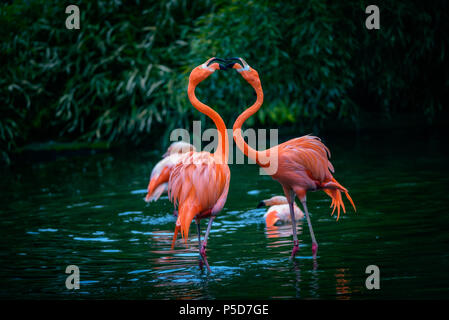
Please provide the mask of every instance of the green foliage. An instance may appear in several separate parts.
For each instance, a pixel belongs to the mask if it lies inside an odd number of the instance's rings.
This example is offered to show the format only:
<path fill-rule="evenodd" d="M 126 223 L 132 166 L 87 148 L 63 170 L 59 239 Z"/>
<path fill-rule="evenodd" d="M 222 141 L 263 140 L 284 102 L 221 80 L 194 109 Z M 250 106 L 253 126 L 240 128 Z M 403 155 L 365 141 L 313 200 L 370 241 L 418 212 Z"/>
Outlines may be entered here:
<path fill-rule="evenodd" d="M 301 121 L 313 122 L 325 120 L 331 113 L 350 118 L 355 114 L 355 107 L 347 96 L 347 91 L 351 87 L 355 77 L 354 68 L 350 66 L 352 55 L 350 51 L 354 46 L 347 32 L 340 32 L 342 26 L 349 31 L 355 28 L 352 22 L 341 23 L 341 18 L 345 16 L 341 5 L 326 5 L 324 1 L 307 1 L 300 5 L 296 1 L 278 3 L 266 1 L 254 1 L 243 7 L 236 0 L 232 4 L 199 20 L 200 29 L 199 33 L 202 37 L 195 38 L 192 42 L 192 51 L 198 56 L 204 56 L 206 49 L 214 55 L 241 55 L 255 67 L 261 76 L 266 98 L 264 108 L 268 112 L 259 114 L 273 124 Z M 223 90 L 233 90 L 223 85 Z"/>
<path fill-rule="evenodd" d="M 420 2 L 390 1 L 378 4 L 381 10 L 381 30 L 375 31 L 365 29 L 365 7 L 369 4 L 362 1 L 331 2 L 322 0 L 288 1 L 251 1 L 244 4 L 239 1 L 192 1 L 182 0 L 160 1 L 63 1 L 25 0 L 0 5 L 1 50 L 0 107 L 0 156 L 7 161 L 9 153 L 25 143 L 48 140 L 115 141 L 128 141 L 138 144 L 151 139 L 154 143 L 167 144 L 169 131 L 177 127 L 188 127 L 191 120 L 205 118 L 191 107 L 186 94 L 187 78 L 191 69 L 211 56 L 241 56 L 260 72 L 265 94 L 265 104 L 253 119 L 261 125 L 276 125 L 323 126 L 326 119 L 341 118 L 356 124 L 358 113 L 366 110 L 381 112 L 388 116 L 398 112 L 421 113 L 431 120 L 437 116 L 449 86 L 446 53 L 448 41 L 441 30 L 448 30 L 448 6 L 444 1 L 426 5 Z M 229 127 L 242 110 L 254 101 L 253 90 L 232 71 L 232 75 L 218 72 L 198 88 L 198 96 L 219 111 Z M 81 12 L 81 30 L 65 29 L 65 6 L 77 3 Z"/>

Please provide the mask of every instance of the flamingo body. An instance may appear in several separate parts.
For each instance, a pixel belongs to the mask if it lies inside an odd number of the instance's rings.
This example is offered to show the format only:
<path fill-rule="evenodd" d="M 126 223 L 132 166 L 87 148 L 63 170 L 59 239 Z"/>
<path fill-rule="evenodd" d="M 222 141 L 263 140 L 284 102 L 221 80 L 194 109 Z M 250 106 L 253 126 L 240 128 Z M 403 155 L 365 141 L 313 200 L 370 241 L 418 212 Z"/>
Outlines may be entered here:
<path fill-rule="evenodd" d="M 292 223 L 292 221 L 288 204 L 279 205 L 271 206 L 265 214 L 264 218 L 268 227 L 276 225 L 278 223 L 287 224 Z M 304 218 L 304 214 L 296 204 L 294 207 L 295 221 L 300 220 Z"/>
<path fill-rule="evenodd" d="M 275 197 L 261 201 L 258 207 L 265 206 L 269 206 L 268 210 L 264 215 L 264 217 L 267 227 L 270 227 L 280 223 L 284 224 L 288 224 L 292 223 L 292 220 L 289 207 L 288 200 L 283 196 L 273 196 Z M 304 218 L 304 214 L 298 206 L 294 202 L 294 212 L 295 222 Z"/>
<path fill-rule="evenodd" d="M 173 169 L 171 173 L 168 185 L 170 199 L 178 208 L 178 219 L 177 224 L 180 228 L 183 239 L 187 241 L 190 225 L 194 218 L 198 215 L 202 219 L 218 213 L 223 207 L 226 201 L 229 188 L 230 176 L 230 171 L 228 165 L 219 163 L 215 157 L 209 152 L 192 152 L 184 154 L 180 160 Z"/>
<path fill-rule="evenodd" d="M 324 190 L 333 200 L 330 206 L 334 208 L 332 215 L 337 207 L 338 212 L 337 219 L 339 218 L 341 208 L 346 212 L 344 204 L 340 193 L 344 191 L 355 210 L 355 206 L 346 189 L 337 182 L 331 174 L 334 170 L 333 164 L 329 161 L 330 153 L 329 149 L 321 142 L 320 138 L 313 136 L 308 135 L 292 139 L 277 146 L 278 158 L 278 170 L 271 177 L 280 183 L 285 191 L 292 190 L 301 201 L 304 201 L 307 191 Z"/>

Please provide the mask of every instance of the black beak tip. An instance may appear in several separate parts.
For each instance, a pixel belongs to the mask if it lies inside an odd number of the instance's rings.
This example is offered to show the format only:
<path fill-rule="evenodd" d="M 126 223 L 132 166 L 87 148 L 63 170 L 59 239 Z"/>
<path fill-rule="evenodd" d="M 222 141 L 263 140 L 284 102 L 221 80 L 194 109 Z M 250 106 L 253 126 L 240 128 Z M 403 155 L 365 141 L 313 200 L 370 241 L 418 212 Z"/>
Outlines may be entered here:
<path fill-rule="evenodd" d="M 232 69 L 236 63 L 241 65 L 243 69 L 244 66 L 240 58 L 233 57 L 231 58 L 224 59 L 220 58 L 215 58 L 210 61 L 209 60 L 208 66 L 212 64 L 213 63 L 219 63 L 219 69 L 221 70 L 225 70 Z"/>
<path fill-rule="evenodd" d="M 235 63 L 233 62 L 229 62 L 231 63 L 227 63 L 226 68 L 228 69 L 232 69 L 234 67 Z"/>
<path fill-rule="evenodd" d="M 260 208 L 265 206 L 265 205 L 264 201 L 260 201 L 258 205 L 257 204 L 257 208 Z"/>
<path fill-rule="evenodd" d="M 232 64 L 231 68 L 232 67 L 236 64 L 236 63 L 240 65 L 243 69 L 244 67 L 242 60 L 238 57 L 232 57 L 230 58 L 225 59 L 228 61 L 228 65 L 230 65 Z"/>

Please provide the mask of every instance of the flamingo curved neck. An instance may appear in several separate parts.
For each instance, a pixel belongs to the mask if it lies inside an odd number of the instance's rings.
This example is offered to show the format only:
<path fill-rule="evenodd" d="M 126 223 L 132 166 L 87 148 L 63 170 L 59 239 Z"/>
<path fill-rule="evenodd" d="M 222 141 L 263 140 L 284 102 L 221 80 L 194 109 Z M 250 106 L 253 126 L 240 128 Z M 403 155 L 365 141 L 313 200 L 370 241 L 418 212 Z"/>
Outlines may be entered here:
<path fill-rule="evenodd" d="M 266 156 L 262 154 L 261 155 L 260 151 L 254 149 L 246 143 L 242 135 L 241 128 L 244 122 L 250 117 L 258 111 L 263 103 L 263 91 L 260 83 L 257 85 L 252 85 L 257 95 L 257 99 L 255 103 L 241 114 L 239 116 L 236 120 L 233 127 L 233 133 L 234 139 L 238 147 L 246 156 L 255 161 L 258 165 L 263 167 L 267 166 L 266 161 L 260 161 Z"/>
<path fill-rule="evenodd" d="M 190 101 L 195 108 L 202 113 L 208 116 L 214 123 L 217 129 L 218 133 L 218 143 L 216 151 L 213 154 L 214 157 L 218 157 L 219 160 L 224 164 L 228 163 L 228 156 L 229 144 L 225 124 L 223 120 L 218 113 L 211 108 L 205 104 L 198 100 L 195 94 L 196 85 L 189 81 L 188 90 L 188 96 Z"/>

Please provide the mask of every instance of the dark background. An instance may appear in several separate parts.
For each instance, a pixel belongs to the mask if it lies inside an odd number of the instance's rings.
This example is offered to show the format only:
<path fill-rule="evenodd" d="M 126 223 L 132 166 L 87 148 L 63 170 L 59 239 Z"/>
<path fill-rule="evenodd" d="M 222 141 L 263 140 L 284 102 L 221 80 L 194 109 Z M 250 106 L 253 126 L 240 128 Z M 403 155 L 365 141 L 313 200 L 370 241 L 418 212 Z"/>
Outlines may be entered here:
<path fill-rule="evenodd" d="M 190 128 L 191 120 L 206 119 L 192 108 L 186 94 L 188 75 L 192 68 L 213 56 L 223 57 L 240 56 L 259 72 L 265 93 L 265 103 L 258 113 L 246 123 L 250 126 L 280 128 L 289 131 L 293 128 L 296 136 L 307 133 L 319 134 L 323 131 L 342 130 L 357 132 L 361 130 L 387 130 L 397 127 L 422 128 L 446 124 L 447 112 L 445 105 L 449 90 L 447 50 L 448 46 L 449 10 L 447 1 L 330 1 L 318 0 L 296 1 L 182 1 L 72 1 L 25 0 L 7 2 L 0 5 L 1 76 L 0 81 L 0 159 L 2 164 L 11 164 L 26 150 L 53 149 L 108 148 L 114 145 L 154 146 L 162 150 L 168 143 L 168 133 L 175 128 Z M 254 101 L 252 89 L 233 72 L 221 72 L 208 79 L 198 90 L 199 97 L 218 111 L 230 128 L 240 112 Z M 78 4 L 81 14 L 81 30 L 67 30 L 65 7 L 70 4 Z M 380 30 L 367 30 L 365 26 L 365 7 L 375 3 L 380 9 Z"/>

